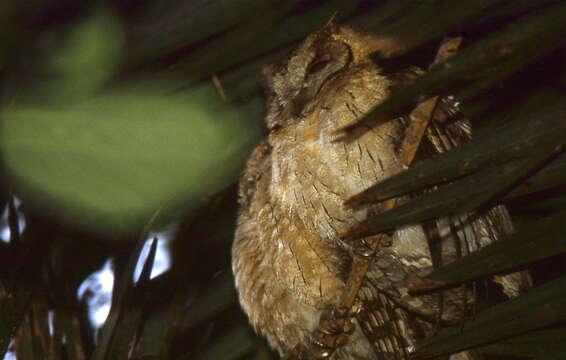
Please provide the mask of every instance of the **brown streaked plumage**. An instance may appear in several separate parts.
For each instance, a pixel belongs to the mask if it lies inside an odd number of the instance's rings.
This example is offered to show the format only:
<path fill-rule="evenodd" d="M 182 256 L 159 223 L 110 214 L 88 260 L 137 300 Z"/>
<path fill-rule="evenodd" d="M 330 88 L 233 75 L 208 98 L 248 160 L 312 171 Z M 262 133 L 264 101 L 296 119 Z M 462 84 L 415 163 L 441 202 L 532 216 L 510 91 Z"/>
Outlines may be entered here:
<path fill-rule="evenodd" d="M 393 120 L 368 131 L 354 141 L 333 142 L 333 130 L 355 121 L 388 96 L 391 87 L 396 86 L 394 78 L 382 74 L 370 57 L 372 35 L 353 28 L 332 23 L 304 39 L 303 43 L 283 61 L 264 70 L 264 86 L 266 94 L 268 138 L 256 148 L 250 157 L 240 183 L 241 210 L 233 248 L 233 266 L 240 302 L 256 331 L 267 338 L 271 346 L 283 354 L 289 354 L 298 344 L 309 344 L 323 311 L 339 305 L 354 254 L 351 244 L 340 239 L 339 232 L 378 209 L 350 210 L 342 204 L 344 200 L 401 170 L 397 152 L 407 125 L 402 119 Z M 392 246 L 380 250 L 359 293 L 360 306 L 355 316 L 356 327 L 347 344 L 338 348 L 332 358 L 338 360 L 363 359 L 405 359 L 418 339 L 431 333 L 436 320 L 454 322 L 462 318 L 469 302 L 465 287 L 445 292 L 442 301 L 435 295 L 413 298 L 408 295 L 408 284 L 432 271 L 433 265 L 429 244 L 437 251 L 434 262 L 446 263 L 493 240 L 510 229 L 508 216 L 504 208 L 497 208 L 473 221 L 465 214 L 399 229 L 393 235 Z M 449 150 L 469 137 L 469 125 L 464 119 L 450 124 L 449 106 L 444 103 L 428 133 L 428 150 L 430 154 Z M 471 359 L 470 354 L 462 353 L 458 359 Z"/>

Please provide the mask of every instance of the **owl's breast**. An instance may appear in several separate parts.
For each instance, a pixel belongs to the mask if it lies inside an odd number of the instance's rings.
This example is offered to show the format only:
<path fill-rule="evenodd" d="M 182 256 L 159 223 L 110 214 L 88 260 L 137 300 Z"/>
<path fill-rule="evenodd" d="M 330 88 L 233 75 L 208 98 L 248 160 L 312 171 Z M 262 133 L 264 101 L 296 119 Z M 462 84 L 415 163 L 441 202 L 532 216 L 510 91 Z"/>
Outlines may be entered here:
<path fill-rule="evenodd" d="M 270 187 L 271 201 L 290 213 L 294 213 L 305 222 L 305 226 L 330 241 L 337 239 L 338 232 L 353 223 L 365 219 L 366 209 L 354 211 L 343 206 L 344 200 L 398 171 L 400 167 L 396 152 L 396 148 L 403 135 L 403 127 L 399 121 L 394 120 L 364 134 L 353 141 L 334 141 L 334 132 L 339 127 L 357 120 L 385 97 L 384 78 L 375 73 L 364 72 L 363 76 L 352 76 L 345 78 L 336 91 L 337 83 L 328 89 L 323 88 L 311 113 L 306 118 L 298 118 L 289 125 L 270 134 L 269 141 L 272 147 L 272 181 Z"/>

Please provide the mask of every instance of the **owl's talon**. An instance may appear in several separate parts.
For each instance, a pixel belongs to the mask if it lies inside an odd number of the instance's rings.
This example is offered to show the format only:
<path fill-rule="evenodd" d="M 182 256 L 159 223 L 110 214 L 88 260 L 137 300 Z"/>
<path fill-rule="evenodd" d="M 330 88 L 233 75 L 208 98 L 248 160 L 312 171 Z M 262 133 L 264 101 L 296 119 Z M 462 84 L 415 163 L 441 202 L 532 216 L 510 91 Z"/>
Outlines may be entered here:
<path fill-rule="evenodd" d="M 352 314 L 356 315 L 360 313 L 364 310 L 364 306 L 362 301 L 357 298 L 356 298 L 353 305 L 351 310 L 352 312 Z"/>
<path fill-rule="evenodd" d="M 332 309 L 332 316 L 336 319 L 345 319 L 347 318 L 349 313 L 349 309 L 343 306 L 339 307 L 336 307 Z"/>
<path fill-rule="evenodd" d="M 321 347 L 325 347 L 326 340 L 326 336 L 330 334 L 328 334 L 320 330 L 316 330 L 313 335 L 312 338 L 312 343 L 316 345 Z"/>
<path fill-rule="evenodd" d="M 332 354 L 337 346 L 342 346 L 337 341 L 335 347 L 328 346 L 328 334 L 325 333 L 319 330 L 316 330 L 311 340 L 311 344 L 310 349 L 308 352 L 308 356 L 304 355 L 298 359 L 308 359 L 317 360 L 328 359 Z M 340 340 L 340 336 L 339 338 L 337 340 Z"/>
<path fill-rule="evenodd" d="M 393 244 L 393 239 L 392 234 L 389 236 L 382 236 L 380 242 L 380 246 L 383 247 L 391 247 Z"/>
<path fill-rule="evenodd" d="M 337 308 L 327 309 L 323 311 L 320 317 L 319 323 L 319 327 L 320 331 L 327 335 L 335 335 L 339 334 L 344 333 L 347 326 L 349 313 L 349 309 L 342 307 L 335 307 Z"/>
<path fill-rule="evenodd" d="M 336 342 L 336 347 L 341 347 L 345 345 L 349 342 L 349 336 L 345 334 L 342 334 L 338 336 Z"/>
<path fill-rule="evenodd" d="M 311 338 L 311 348 L 309 358 L 316 359 L 325 359 L 331 356 L 335 349 L 338 347 L 344 346 L 349 340 L 349 335 L 355 330 L 355 326 L 350 318 L 350 310 L 345 307 L 337 307 L 330 309 L 324 309 L 320 317 L 319 326 Z M 334 342 L 330 341 L 330 336 L 336 336 Z"/>
<path fill-rule="evenodd" d="M 327 359 L 331 356 L 333 351 L 318 343 L 313 341 L 309 349 L 299 345 L 294 349 L 291 355 L 291 359 L 296 360 L 322 360 Z"/>
<path fill-rule="evenodd" d="M 346 321 L 344 325 L 344 327 L 343 331 L 345 334 L 350 335 L 354 332 L 356 327 L 353 321 Z"/>
<path fill-rule="evenodd" d="M 374 252 L 372 248 L 368 243 L 366 239 L 360 239 L 355 241 L 354 246 L 354 251 L 355 255 L 366 258 L 369 257 L 373 256 Z"/>
<path fill-rule="evenodd" d="M 316 331 L 311 341 L 311 346 L 309 352 L 303 351 L 296 358 L 300 360 L 306 359 L 315 360 L 319 360 L 328 359 L 338 347 L 341 347 L 345 345 L 349 342 L 349 336 L 346 334 L 341 334 L 337 336 L 334 347 L 327 346 L 327 334 L 320 331 Z"/>
<path fill-rule="evenodd" d="M 310 357 L 307 358 L 309 359 L 318 360 L 327 359 L 332 355 L 333 351 L 333 349 L 322 346 L 318 345 L 320 344 L 315 344 L 312 348 L 310 352 Z"/>

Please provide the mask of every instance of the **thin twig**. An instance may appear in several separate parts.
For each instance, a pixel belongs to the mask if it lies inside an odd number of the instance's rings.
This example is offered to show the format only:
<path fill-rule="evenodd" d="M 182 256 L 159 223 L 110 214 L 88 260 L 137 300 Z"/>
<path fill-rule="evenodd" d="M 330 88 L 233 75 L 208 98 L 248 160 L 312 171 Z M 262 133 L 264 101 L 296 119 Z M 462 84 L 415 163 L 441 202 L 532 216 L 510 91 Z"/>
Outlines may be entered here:
<path fill-rule="evenodd" d="M 219 78 L 216 74 L 214 74 L 211 76 L 211 80 L 215 88 L 221 99 L 225 102 L 227 101 L 227 99 L 222 85 Z"/>

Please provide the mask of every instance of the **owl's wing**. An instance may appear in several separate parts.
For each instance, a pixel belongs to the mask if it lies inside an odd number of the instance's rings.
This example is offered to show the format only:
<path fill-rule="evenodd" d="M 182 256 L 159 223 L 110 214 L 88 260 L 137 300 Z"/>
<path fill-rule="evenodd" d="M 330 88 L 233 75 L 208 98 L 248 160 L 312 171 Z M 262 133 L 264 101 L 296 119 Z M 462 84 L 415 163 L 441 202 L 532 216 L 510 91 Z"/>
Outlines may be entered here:
<path fill-rule="evenodd" d="M 396 304 L 393 299 L 379 289 L 377 285 L 371 280 L 366 280 L 360 289 L 358 297 L 362 304 L 361 308 L 355 316 L 358 323 L 362 331 L 368 340 L 378 360 L 402 360 L 407 359 L 410 353 L 414 348 L 414 340 L 422 338 L 425 331 L 426 324 L 419 320 L 412 314 Z"/>
<path fill-rule="evenodd" d="M 461 298 L 472 296 L 463 287 L 445 292 L 441 295 L 422 299 L 421 305 L 405 306 L 402 294 L 392 295 L 408 282 L 418 269 L 409 267 L 401 261 L 392 258 L 388 260 L 389 253 L 377 254 L 376 262 L 382 261 L 386 265 L 381 269 L 374 263 L 358 295 L 364 305 L 356 318 L 362 330 L 372 345 L 378 359 L 391 360 L 406 359 L 416 341 L 434 333 L 435 319 L 422 315 L 432 309 L 439 313 L 437 319 L 461 319 L 474 299 Z M 428 241 L 429 258 L 432 262 L 432 267 L 437 267 L 447 264 L 496 240 L 500 237 L 512 232 L 512 223 L 505 207 L 497 206 L 481 214 L 473 213 L 458 214 L 421 224 L 425 235 L 421 240 Z M 453 99 L 441 98 L 438 103 L 426 133 L 425 157 L 445 152 L 460 146 L 471 139 L 471 124 L 462 115 Z M 502 278 L 500 282 L 505 293 L 509 296 L 515 295 L 523 285 L 522 279 L 515 273 Z M 473 352 L 466 352 L 454 355 L 450 359 L 475 359 Z M 400 77 L 405 79 L 414 78 L 417 73 L 413 71 Z M 432 269 L 425 265 L 419 275 L 428 272 Z"/>
<path fill-rule="evenodd" d="M 507 210 L 504 206 L 497 206 L 481 213 L 464 213 L 455 215 L 425 224 L 429 241 L 445 243 L 449 241 L 454 244 L 456 254 L 449 254 L 445 252 L 441 254 L 431 254 L 433 260 L 439 260 L 434 266 L 441 266 L 482 247 L 513 231 L 513 225 Z M 421 157 L 428 157 L 447 152 L 460 146 L 471 140 L 472 136 L 472 127 L 470 121 L 461 113 L 457 100 L 450 96 L 439 98 L 431 120 L 426 131 L 426 139 L 422 140 L 429 143 L 427 149 L 423 151 L 421 145 Z M 529 279 L 518 280 L 517 275 L 513 275 L 502 281 L 503 291 L 509 296 L 517 295 L 520 288 L 528 287 Z M 420 69 L 413 67 L 395 74 L 392 86 L 397 87 L 407 84 L 423 73 Z M 516 279 L 512 281 L 507 281 L 512 278 Z"/>
<path fill-rule="evenodd" d="M 240 179 L 238 192 L 241 212 L 247 212 L 248 210 L 250 201 L 254 194 L 257 182 L 260 177 L 270 165 L 270 160 L 271 148 L 267 140 L 265 140 L 255 148 L 248 159 L 246 165 L 245 170 Z"/>
<path fill-rule="evenodd" d="M 444 221 L 445 225 L 441 225 L 442 219 L 435 222 L 441 237 L 440 241 L 445 241 L 442 237 L 452 236 L 460 245 L 461 251 L 456 257 L 461 257 L 482 247 L 513 231 L 513 227 L 509 214 L 504 206 L 496 206 L 483 213 L 474 213 L 458 214 L 447 218 L 448 222 Z M 432 145 L 436 153 L 444 153 L 462 145 L 472 139 L 471 123 L 462 114 L 459 110 L 456 102 L 449 98 L 441 98 L 433 115 L 432 121 L 427 129 L 426 136 L 428 140 Z M 456 259 L 441 259 L 442 265 Z"/>
<path fill-rule="evenodd" d="M 481 213 L 476 212 L 459 214 L 448 217 L 445 226 L 440 225 L 442 219 L 438 220 L 436 224 L 441 234 L 447 234 L 446 237 L 452 237 L 461 250 L 457 257 L 461 257 L 482 247 L 513 231 L 512 221 L 506 208 L 501 204 Z M 470 123 L 459 110 L 456 100 L 449 98 L 440 98 L 435 113 L 426 134 L 428 139 L 438 153 L 443 153 L 459 146 L 471 140 L 472 134 Z M 512 297 L 530 286 L 530 280 L 527 273 L 523 272 L 511 274 L 493 279 L 501 285 L 503 291 L 508 297 Z M 441 259 L 444 264 L 455 260 L 455 258 Z M 442 237 L 439 241 L 445 241 Z"/>

